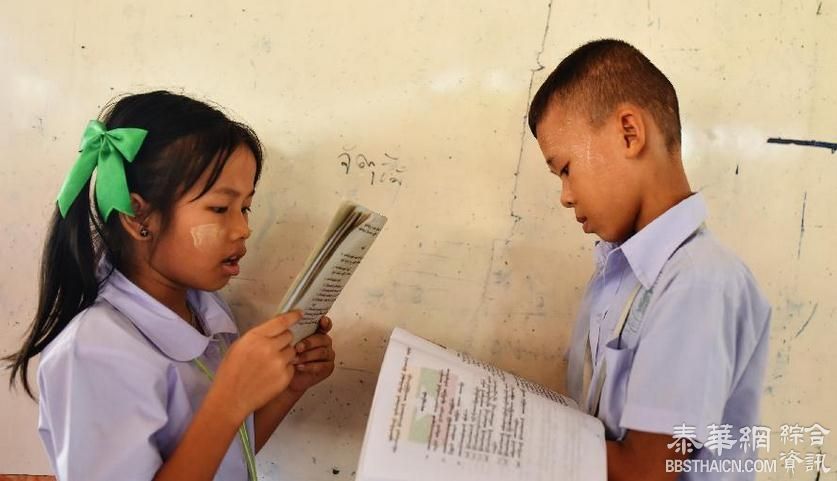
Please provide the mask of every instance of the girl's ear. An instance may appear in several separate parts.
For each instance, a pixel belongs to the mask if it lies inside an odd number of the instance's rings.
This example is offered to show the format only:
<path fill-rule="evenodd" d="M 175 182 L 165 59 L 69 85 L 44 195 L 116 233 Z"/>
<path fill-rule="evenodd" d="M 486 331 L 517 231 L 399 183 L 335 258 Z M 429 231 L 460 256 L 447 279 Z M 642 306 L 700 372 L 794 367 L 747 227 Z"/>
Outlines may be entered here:
<path fill-rule="evenodd" d="M 130 216 L 120 212 L 120 221 L 123 227 L 132 238 L 138 241 L 150 241 L 154 236 L 157 231 L 158 227 L 155 216 L 150 215 L 150 205 L 139 194 L 131 193 L 131 204 L 136 216 Z"/>

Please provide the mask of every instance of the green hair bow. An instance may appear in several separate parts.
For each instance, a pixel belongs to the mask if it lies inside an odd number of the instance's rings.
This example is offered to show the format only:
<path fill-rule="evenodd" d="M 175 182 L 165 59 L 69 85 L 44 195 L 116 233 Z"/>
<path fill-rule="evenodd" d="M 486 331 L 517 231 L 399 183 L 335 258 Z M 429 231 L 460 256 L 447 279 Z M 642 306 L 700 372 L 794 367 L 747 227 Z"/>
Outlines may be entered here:
<path fill-rule="evenodd" d="M 132 162 L 137 154 L 147 134 L 147 130 L 136 128 L 118 128 L 107 131 L 104 124 L 96 120 L 90 120 L 81 140 L 80 154 L 64 182 L 57 199 L 61 216 L 65 217 L 70 207 L 92 175 L 94 169 L 98 169 L 95 190 L 100 215 L 106 222 L 112 210 L 116 210 L 134 216 L 123 162 Z"/>

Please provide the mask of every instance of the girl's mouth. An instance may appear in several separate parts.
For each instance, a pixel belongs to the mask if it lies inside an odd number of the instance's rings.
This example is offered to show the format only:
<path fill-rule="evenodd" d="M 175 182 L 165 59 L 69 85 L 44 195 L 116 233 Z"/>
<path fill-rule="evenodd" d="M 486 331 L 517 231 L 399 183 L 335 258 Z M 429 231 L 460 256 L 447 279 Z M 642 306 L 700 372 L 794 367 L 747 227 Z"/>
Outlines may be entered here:
<path fill-rule="evenodd" d="M 239 262 L 242 256 L 237 255 L 233 255 L 224 259 L 222 262 L 222 269 L 226 275 L 233 276 L 238 275 L 240 271 Z"/>

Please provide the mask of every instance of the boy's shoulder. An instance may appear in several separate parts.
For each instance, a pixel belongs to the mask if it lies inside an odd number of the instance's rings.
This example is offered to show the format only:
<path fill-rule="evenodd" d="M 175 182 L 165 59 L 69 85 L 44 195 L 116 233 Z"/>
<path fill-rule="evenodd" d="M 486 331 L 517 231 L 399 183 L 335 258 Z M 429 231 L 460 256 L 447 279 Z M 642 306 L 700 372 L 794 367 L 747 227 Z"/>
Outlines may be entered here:
<path fill-rule="evenodd" d="M 760 288 L 752 272 L 738 255 L 718 240 L 708 228 L 702 226 L 676 250 L 664 265 L 657 281 L 658 289 L 662 291 L 673 289 L 693 289 L 697 292 L 703 292 L 708 289 L 717 291 L 732 301 L 747 301 L 760 305 L 765 308 L 769 307 L 767 300 Z"/>

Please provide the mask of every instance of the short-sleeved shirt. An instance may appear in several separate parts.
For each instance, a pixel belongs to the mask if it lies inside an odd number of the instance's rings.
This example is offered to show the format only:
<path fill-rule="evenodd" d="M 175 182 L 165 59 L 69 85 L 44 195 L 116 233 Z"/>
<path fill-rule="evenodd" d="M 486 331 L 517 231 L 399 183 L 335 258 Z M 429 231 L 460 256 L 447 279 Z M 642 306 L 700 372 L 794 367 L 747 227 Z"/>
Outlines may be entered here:
<path fill-rule="evenodd" d="M 223 346 L 228 346 L 239 336 L 229 308 L 216 294 L 194 290 L 187 292 L 188 302 L 204 326 L 206 337 L 115 269 L 101 287 L 95 303 L 77 315 L 42 353 L 38 376 L 40 395 L 39 433 L 55 473 L 61 481 L 146 481 L 151 479 L 177 446 L 210 387 L 210 380 L 190 361 L 199 357 L 214 372 L 222 359 Z M 246 480 L 248 476 L 240 438 L 235 436 L 215 476 L 215 480 Z M 251 440 L 255 439 L 251 414 L 246 421 Z M 100 279 L 111 267 L 104 261 L 99 268 Z"/>
<path fill-rule="evenodd" d="M 582 393 L 585 345 L 588 341 L 593 361 L 593 380 L 604 367 L 605 375 L 598 412 L 609 440 L 622 440 L 627 430 L 674 435 L 678 426 L 701 444 L 724 436 L 713 436 L 729 424 L 732 439 L 739 439 L 739 429 L 758 425 L 759 404 L 767 359 L 770 307 L 749 270 L 735 254 L 723 247 L 705 226 L 706 208 L 701 194 L 694 194 L 664 213 L 620 245 L 600 241 L 595 248 L 596 268 L 582 302 L 568 354 L 568 389 L 581 406 L 591 406 L 594 388 Z M 753 452 L 734 445 L 730 451 L 695 450 L 694 459 L 748 459 Z M 614 333 L 620 315 L 635 289 L 639 290 L 632 304 L 620 337 Z M 717 473 L 684 473 L 680 480 L 720 479 Z M 751 479 L 753 474 L 736 473 L 722 479 Z"/>

